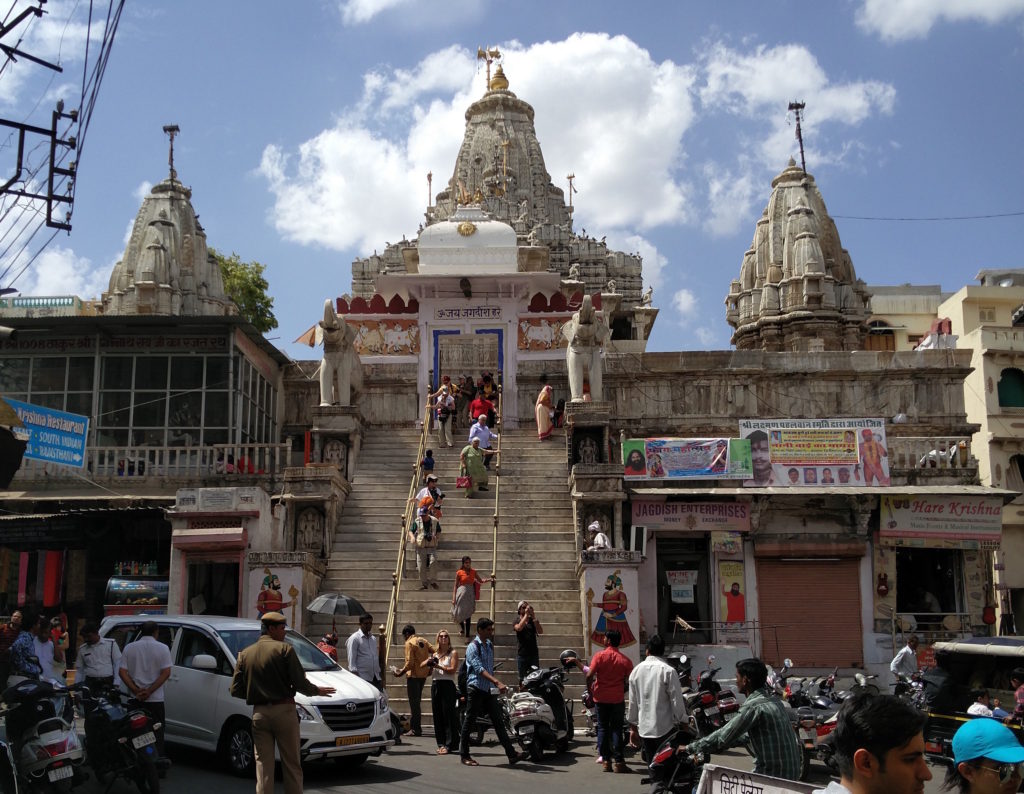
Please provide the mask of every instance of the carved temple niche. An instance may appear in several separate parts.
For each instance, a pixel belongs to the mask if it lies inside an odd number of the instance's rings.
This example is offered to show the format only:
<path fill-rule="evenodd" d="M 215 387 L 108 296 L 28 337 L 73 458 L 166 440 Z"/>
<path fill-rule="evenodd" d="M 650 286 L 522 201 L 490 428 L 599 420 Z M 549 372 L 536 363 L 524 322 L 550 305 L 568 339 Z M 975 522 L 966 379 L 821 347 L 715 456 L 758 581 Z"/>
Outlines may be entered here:
<path fill-rule="evenodd" d="M 341 475 L 347 479 L 348 445 L 347 440 L 340 438 L 331 438 L 324 440 L 321 452 L 321 462 L 334 465 L 338 468 Z"/>
<path fill-rule="evenodd" d="M 572 435 L 572 464 L 594 465 L 608 462 L 604 440 L 605 433 L 603 428 L 574 428 Z"/>
<path fill-rule="evenodd" d="M 325 514 L 317 507 L 309 506 L 298 509 L 295 521 L 294 547 L 296 551 L 308 552 L 320 557 L 325 556 Z"/>

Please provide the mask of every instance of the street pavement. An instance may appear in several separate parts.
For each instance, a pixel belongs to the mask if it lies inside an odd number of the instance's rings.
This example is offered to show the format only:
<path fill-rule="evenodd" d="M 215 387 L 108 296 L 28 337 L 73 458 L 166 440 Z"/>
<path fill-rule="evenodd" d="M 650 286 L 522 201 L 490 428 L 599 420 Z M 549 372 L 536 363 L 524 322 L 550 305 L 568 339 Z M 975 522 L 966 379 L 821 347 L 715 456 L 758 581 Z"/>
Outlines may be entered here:
<path fill-rule="evenodd" d="M 434 794 L 440 789 L 463 792 L 489 791 L 493 794 L 536 794 L 542 792 L 605 794 L 628 792 L 646 794 L 647 788 L 639 783 L 646 770 L 638 755 L 627 759 L 630 774 L 604 773 L 595 760 L 593 738 L 580 735 L 568 753 L 546 755 L 543 763 L 521 762 L 514 767 L 508 766 L 502 749 L 490 733 L 483 746 L 473 748 L 473 756 L 481 764 L 477 768 L 460 765 L 459 755 L 436 756 L 436 742 L 429 736 L 405 739 L 403 744 L 353 770 L 344 770 L 332 762 L 307 765 L 305 769 L 304 792 L 427 792 Z M 161 788 L 163 794 L 194 794 L 201 791 L 222 794 L 251 794 L 255 790 L 254 781 L 234 777 L 224 771 L 214 755 L 170 744 L 168 750 L 174 764 Z M 751 759 L 740 749 L 714 756 L 714 763 L 747 771 L 751 768 Z M 943 773 L 940 767 L 931 767 L 935 778 L 925 786 L 925 794 L 937 794 Z M 829 778 L 824 766 L 814 764 L 810 781 L 824 786 Z M 98 794 L 105 790 L 94 779 L 74 791 L 80 794 Z M 110 790 L 110 794 L 130 794 L 136 788 L 119 780 Z M 277 791 L 284 791 L 278 776 Z"/>

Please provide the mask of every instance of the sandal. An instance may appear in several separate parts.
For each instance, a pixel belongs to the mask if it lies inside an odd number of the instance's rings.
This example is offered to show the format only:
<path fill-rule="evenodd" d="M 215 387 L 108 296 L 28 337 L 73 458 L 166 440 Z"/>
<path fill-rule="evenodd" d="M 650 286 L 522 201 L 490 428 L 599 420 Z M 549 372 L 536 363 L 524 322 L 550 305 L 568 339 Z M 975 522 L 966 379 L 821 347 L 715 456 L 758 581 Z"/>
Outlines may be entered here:
<path fill-rule="evenodd" d="M 445 755 L 449 753 L 449 752 L 447 748 L 442 746 L 437 749 L 437 754 L 440 755 Z"/>
<path fill-rule="evenodd" d="M 471 757 L 465 757 L 461 759 L 461 764 L 468 766 L 479 766 L 479 763 Z"/>

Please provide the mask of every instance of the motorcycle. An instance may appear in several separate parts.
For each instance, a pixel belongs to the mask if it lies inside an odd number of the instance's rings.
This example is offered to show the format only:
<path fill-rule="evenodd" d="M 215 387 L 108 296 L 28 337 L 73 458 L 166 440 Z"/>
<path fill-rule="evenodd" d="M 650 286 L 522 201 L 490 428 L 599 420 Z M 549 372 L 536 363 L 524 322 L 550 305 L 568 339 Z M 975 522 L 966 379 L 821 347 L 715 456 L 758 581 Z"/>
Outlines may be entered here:
<path fill-rule="evenodd" d="M 921 670 L 911 675 L 900 674 L 895 685 L 894 694 L 923 712 L 928 710 L 924 689 L 924 683 Z"/>
<path fill-rule="evenodd" d="M 157 755 L 155 731 L 160 727 L 134 698 L 130 698 L 113 687 L 92 693 L 85 685 L 77 685 L 70 688 L 78 692 L 83 708 L 88 763 L 101 783 L 121 778 L 135 783 L 141 794 L 159 794 L 159 761 Z"/>
<path fill-rule="evenodd" d="M 678 753 L 677 749 L 694 741 L 697 736 L 690 724 L 678 725 L 674 732 L 657 750 L 648 765 L 650 775 L 641 779 L 640 784 L 645 785 L 653 784 L 651 789 L 674 794 L 691 794 L 695 791 L 700 779 L 702 764 L 706 762 L 706 756 L 697 757 L 684 753 Z"/>
<path fill-rule="evenodd" d="M 74 706 L 70 691 L 40 681 L 23 680 L 3 692 L 3 713 L 8 741 L 12 744 L 16 774 L 28 791 L 68 791 L 74 786 L 84 782 L 87 776 L 81 768 L 84 762 L 85 752 L 76 730 Z"/>
<path fill-rule="evenodd" d="M 575 662 L 569 662 L 565 653 L 561 657 L 561 666 L 535 669 L 523 679 L 520 691 L 510 697 L 510 719 L 513 730 L 512 735 L 535 762 L 541 761 L 545 749 L 566 751 L 574 735 L 572 701 L 566 701 L 564 694 L 564 681 L 569 669 Z"/>
<path fill-rule="evenodd" d="M 0 741 L 0 791 L 4 794 L 18 794 L 18 785 L 15 762 L 11 748 L 6 742 Z"/>
<path fill-rule="evenodd" d="M 783 660 L 783 667 L 777 671 L 769 664 L 768 668 L 767 685 L 772 688 L 774 692 L 782 698 L 786 698 L 786 690 L 788 683 L 788 675 L 793 666 L 792 660 L 788 657 Z"/>
<path fill-rule="evenodd" d="M 817 758 L 831 770 L 835 771 L 834 750 L 830 737 L 837 724 L 838 708 L 834 707 L 828 711 L 815 710 L 812 706 L 802 706 L 796 709 L 796 730 L 803 752 L 800 780 L 806 780 L 809 772 L 811 761 Z"/>

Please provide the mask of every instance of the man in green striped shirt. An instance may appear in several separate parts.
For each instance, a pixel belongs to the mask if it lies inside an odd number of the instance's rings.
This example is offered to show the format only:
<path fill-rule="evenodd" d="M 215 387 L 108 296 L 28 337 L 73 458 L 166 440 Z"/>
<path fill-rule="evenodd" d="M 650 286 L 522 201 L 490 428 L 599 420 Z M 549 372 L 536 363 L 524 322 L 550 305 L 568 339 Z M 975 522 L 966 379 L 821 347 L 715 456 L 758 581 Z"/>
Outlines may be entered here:
<path fill-rule="evenodd" d="M 747 697 L 735 717 L 723 727 L 705 737 L 679 748 L 678 752 L 694 755 L 719 752 L 742 743 L 754 759 L 753 772 L 794 781 L 799 777 L 802 758 L 802 748 L 782 700 L 766 687 L 767 669 L 763 662 L 755 658 L 737 661 L 736 670 L 737 688 Z"/>

